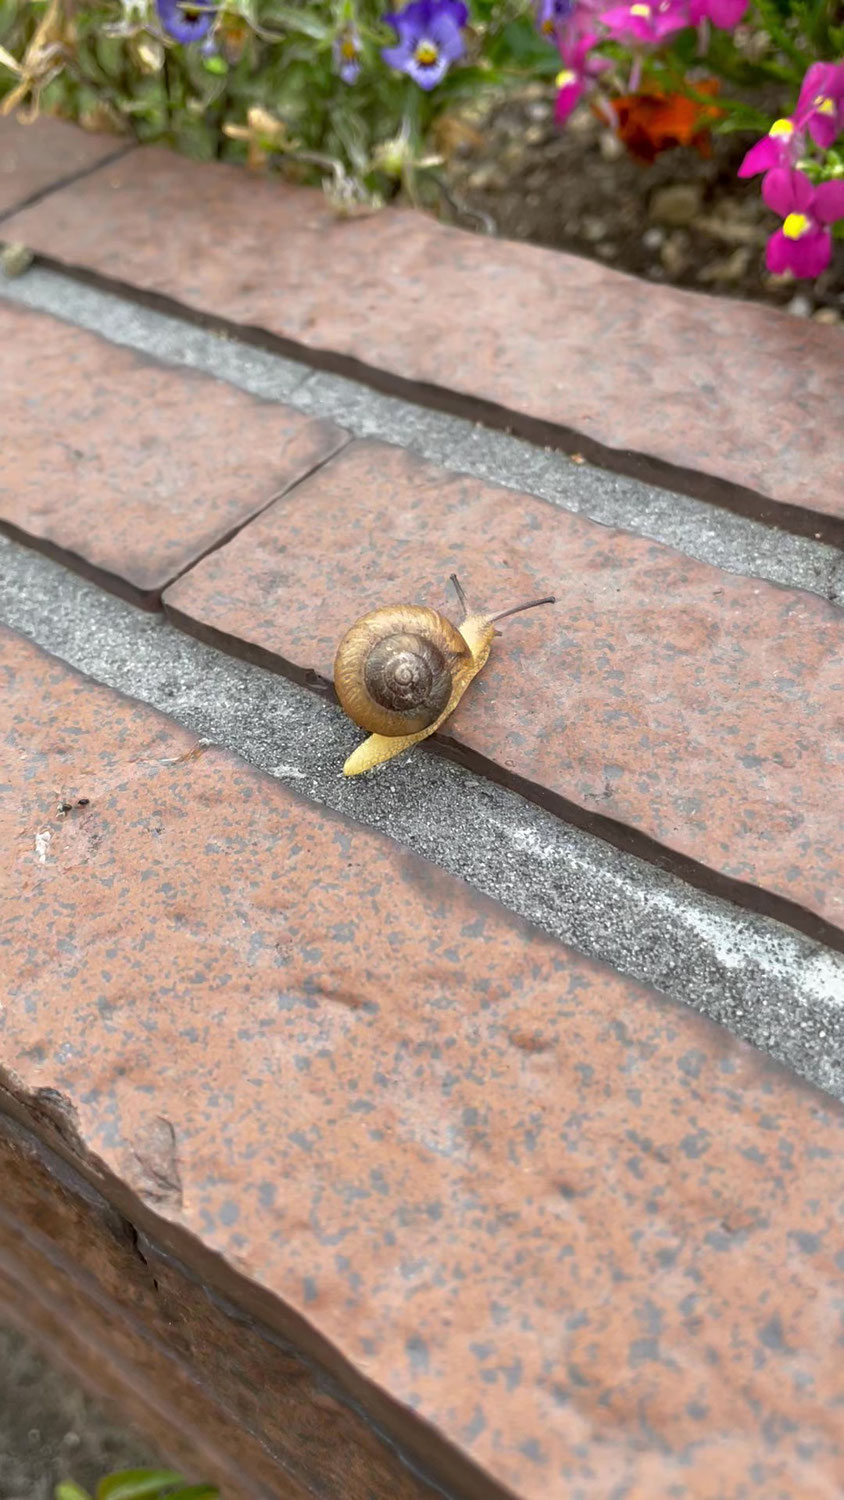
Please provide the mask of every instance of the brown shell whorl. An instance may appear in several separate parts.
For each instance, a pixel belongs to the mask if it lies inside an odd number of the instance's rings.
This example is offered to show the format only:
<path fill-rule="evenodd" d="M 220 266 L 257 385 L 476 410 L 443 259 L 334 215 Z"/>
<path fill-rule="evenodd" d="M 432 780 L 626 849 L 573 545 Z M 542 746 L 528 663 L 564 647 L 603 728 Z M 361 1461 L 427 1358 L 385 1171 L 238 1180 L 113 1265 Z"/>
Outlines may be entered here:
<path fill-rule="evenodd" d="M 457 661 L 471 654 L 457 628 L 435 611 L 422 606 L 386 606 L 368 613 L 354 624 L 340 643 L 335 663 L 335 686 L 340 703 L 351 719 L 369 732 L 395 737 L 421 732 L 436 720 L 446 708 L 451 695 L 453 671 Z"/>

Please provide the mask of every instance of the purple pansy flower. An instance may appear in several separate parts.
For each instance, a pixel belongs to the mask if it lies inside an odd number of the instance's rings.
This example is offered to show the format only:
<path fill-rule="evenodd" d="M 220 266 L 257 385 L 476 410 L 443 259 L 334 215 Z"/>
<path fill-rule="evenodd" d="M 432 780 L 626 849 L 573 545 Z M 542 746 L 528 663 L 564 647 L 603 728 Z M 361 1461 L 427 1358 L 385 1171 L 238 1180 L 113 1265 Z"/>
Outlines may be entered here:
<path fill-rule="evenodd" d="M 361 40 L 356 28 L 350 24 L 343 29 L 335 38 L 333 45 L 333 59 L 336 72 L 344 83 L 351 85 L 356 82 L 361 70 Z"/>
<path fill-rule="evenodd" d="M 654 0 L 654 4 L 646 0 L 635 0 L 631 3 L 616 6 L 602 13 L 601 20 L 614 40 L 629 45 L 658 43 L 689 24 L 688 7 L 684 0 Z"/>
<path fill-rule="evenodd" d="M 768 134 L 755 144 L 745 155 L 737 174 L 742 179 L 777 168 L 788 168 L 794 166 L 802 153 L 803 138 L 790 118 L 783 118 L 774 122 Z"/>
<path fill-rule="evenodd" d="M 193 5 L 187 0 L 156 0 L 156 6 L 160 22 L 164 30 L 173 40 L 186 44 L 201 40 L 206 37 L 212 28 L 216 19 L 216 7 L 210 6 L 200 3 Z"/>
<path fill-rule="evenodd" d="M 574 8 L 574 0 L 537 0 L 536 7 L 536 24 L 539 31 L 550 40 L 554 40 L 559 37 L 566 22 L 571 15 Z"/>
<path fill-rule="evenodd" d="M 818 62 L 810 66 L 804 78 L 794 116 L 796 125 L 807 129 L 816 145 L 825 150 L 832 146 L 838 134 L 844 127 L 844 63 L 837 64 Z"/>
<path fill-rule="evenodd" d="M 831 260 L 832 240 L 829 225 L 844 217 L 844 180 L 829 181 L 814 187 L 808 177 L 798 170 L 776 168 L 769 171 L 762 184 L 762 193 L 767 205 L 784 218 L 783 226 L 768 241 L 766 259 L 768 269 L 777 275 L 790 270 L 797 278 L 813 278 L 821 274 Z"/>
<path fill-rule="evenodd" d="M 595 55 L 590 55 L 592 47 L 599 41 L 597 34 L 588 32 L 575 39 L 566 39 L 560 42 L 559 48 L 564 67 L 557 76 L 556 83 L 559 91 L 555 103 L 555 118 L 558 124 L 564 125 L 593 80 L 603 71 L 612 66 L 611 60 Z"/>
<path fill-rule="evenodd" d="M 383 20 L 395 30 L 399 39 L 397 45 L 382 50 L 383 60 L 392 67 L 408 74 L 423 90 L 430 90 L 442 80 L 451 64 L 464 55 L 465 47 L 461 32 L 468 19 L 467 6 L 460 0 L 414 0 L 401 11 L 383 16 Z"/>
<path fill-rule="evenodd" d="M 727 30 L 734 28 L 742 19 L 748 7 L 748 0 L 691 0 L 690 9 L 690 24 L 697 26 L 707 20 L 717 28 Z"/>

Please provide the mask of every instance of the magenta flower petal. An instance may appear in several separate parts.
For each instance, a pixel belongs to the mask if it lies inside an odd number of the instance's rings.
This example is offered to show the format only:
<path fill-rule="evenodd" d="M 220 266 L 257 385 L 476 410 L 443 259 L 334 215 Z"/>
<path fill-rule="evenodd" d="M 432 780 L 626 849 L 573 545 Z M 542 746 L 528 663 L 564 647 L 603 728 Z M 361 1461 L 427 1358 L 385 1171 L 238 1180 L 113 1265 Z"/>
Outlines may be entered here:
<path fill-rule="evenodd" d="M 794 212 L 806 213 L 812 206 L 814 192 L 811 182 L 803 173 L 797 170 L 779 167 L 769 171 L 763 180 L 762 187 L 762 195 L 767 206 L 784 218 Z"/>
<path fill-rule="evenodd" d="M 805 75 L 801 87 L 797 105 L 796 113 L 804 112 L 818 93 L 822 93 L 826 78 L 828 65 L 822 62 L 817 62 L 810 65 Z"/>
<path fill-rule="evenodd" d="M 742 19 L 747 9 L 748 0 L 706 0 L 706 11 L 712 24 L 718 28 L 727 30 L 735 27 Z"/>
<path fill-rule="evenodd" d="M 815 143 L 823 149 L 829 149 L 844 126 L 844 63 L 833 64 L 820 62 L 811 65 L 807 71 L 801 88 L 794 119 L 801 128 L 807 129 Z"/>
<path fill-rule="evenodd" d="M 815 190 L 813 208 L 814 215 L 820 223 L 825 225 L 834 223 L 839 219 L 844 218 L 844 180 L 839 179 L 820 184 Z"/>
<path fill-rule="evenodd" d="M 783 146 L 781 142 L 768 134 L 754 145 L 746 154 L 736 174 L 741 178 L 747 178 L 762 172 L 766 172 L 783 165 Z"/>
<path fill-rule="evenodd" d="M 623 33 L 628 34 L 631 21 L 629 5 L 620 5 L 612 8 L 602 13 L 600 19 L 604 25 L 612 35 L 619 35 Z"/>
<path fill-rule="evenodd" d="M 575 77 L 573 81 L 560 88 L 555 101 L 555 120 L 559 124 L 564 126 L 585 91 L 584 79 Z"/>
<path fill-rule="evenodd" d="M 787 240 L 781 229 L 769 238 L 766 248 L 766 265 L 769 271 L 780 276 L 791 269 L 790 260 L 791 242 Z"/>
<path fill-rule="evenodd" d="M 600 18 L 613 38 L 624 43 L 656 43 L 689 24 L 689 12 L 687 0 L 633 0 L 630 4 L 612 7 L 601 14 Z"/>
<path fill-rule="evenodd" d="M 790 267 L 794 275 L 799 278 L 815 278 L 823 272 L 830 262 L 832 244 L 831 235 L 827 229 L 817 228 L 790 242 Z"/>

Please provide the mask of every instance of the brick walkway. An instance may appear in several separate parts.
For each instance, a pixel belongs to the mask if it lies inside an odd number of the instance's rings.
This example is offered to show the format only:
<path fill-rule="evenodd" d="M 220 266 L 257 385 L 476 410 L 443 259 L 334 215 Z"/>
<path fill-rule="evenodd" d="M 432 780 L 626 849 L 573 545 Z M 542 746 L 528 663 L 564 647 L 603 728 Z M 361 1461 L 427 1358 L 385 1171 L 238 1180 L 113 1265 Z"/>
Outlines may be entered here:
<path fill-rule="evenodd" d="M 41 265 L 0 287 L 0 432 L 4 832 L 16 858 L 3 895 L 8 974 L 0 1020 L 0 1302 L 121 1399 L 164 1450 L 235 1497 L 462 1497 L 826 1500 L 843 1489 L 841 1318 L 844 939 L 842 900 L 842 343 L 839 332 L 742 307 L 656 290 L 545 252 L 459 236 L 403 214 L 337 226 L 312 195 L 49 124 L 0 127 L 0 235 L 44 252 Z M 513 624 L 439 741 L 354 784 L 339 772 L 358 735 L 327 695 L 337 639 L 363 609 L 402 598 L 446 608 L 454 569 L 478 605 L 497 607 L 554 588 L 559 605 Z M 595 374 L 594 349 L 613 331 L 620 355 Z M 491 421 L 551 444 L 546 450 L 487 428 Z M 570 315 L 576 277 L 587 278 L 588 306 Z M 570 462 L 574 447 L 623 473 Z"/>

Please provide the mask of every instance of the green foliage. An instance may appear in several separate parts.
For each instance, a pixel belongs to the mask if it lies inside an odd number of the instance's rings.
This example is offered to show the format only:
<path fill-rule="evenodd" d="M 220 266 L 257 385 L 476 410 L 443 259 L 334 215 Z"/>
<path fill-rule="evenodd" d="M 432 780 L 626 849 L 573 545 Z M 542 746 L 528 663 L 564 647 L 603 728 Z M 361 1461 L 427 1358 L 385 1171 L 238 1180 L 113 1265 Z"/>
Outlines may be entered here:
<path fill-rule="evenodd" d="M 121 1471 L 105 1477 L 99 1481 L 93 1500 L 219 1500 L 218 1488 L 205 1483 L 188 1485 L 178 1473 L 168 1470 L 137 1469 Z M 91 1496 L 83 1489 L 71 1481 L 64 1481 L 55 1487 L 54 1494 L 55 1500 L 92 1500 Z"/>
<path fill-rule="evenodd" d="M 382 19 L 386 0 L 315 0 L 300 5 L 271 0 L 225 0 L 218 13 L 213 52 L 205 56 L 201 44 L 181 45 L 163 33 L 153 0 L 0 0 L 0 46 L 14 59 L 23 60 L 39 23 L 56 7 L 57 73 L 29 91 L 40 107 L 97 128 L 128 129 L 141 141 L 161 140 L 194 157 L 257 161 L 266 155 L 304 180 L 322 179 L 346 207 L 375 205 L 404 186 L 413 192 L 422 161 L 432 168 L 429 136 L 435 119 L 461 102 L 527 77 L 552 75 L 559 67 L 558 53 L 535 33 L 531 0 L 478 0 L 467 35 L 467 55 L 429 94 L 382 62 L 381 49 L 397 39 Z M 350 23 L 361 41 L 361 71 L 354 85 L 338 77 L 334 44 Z M 0 98 L 21 81 L 3 64 L 0 53 Z M 250 112 L 267 124 L 263 132 L 250 124 Z M 400 153 L 385 149 L 400 140 Z"/>

